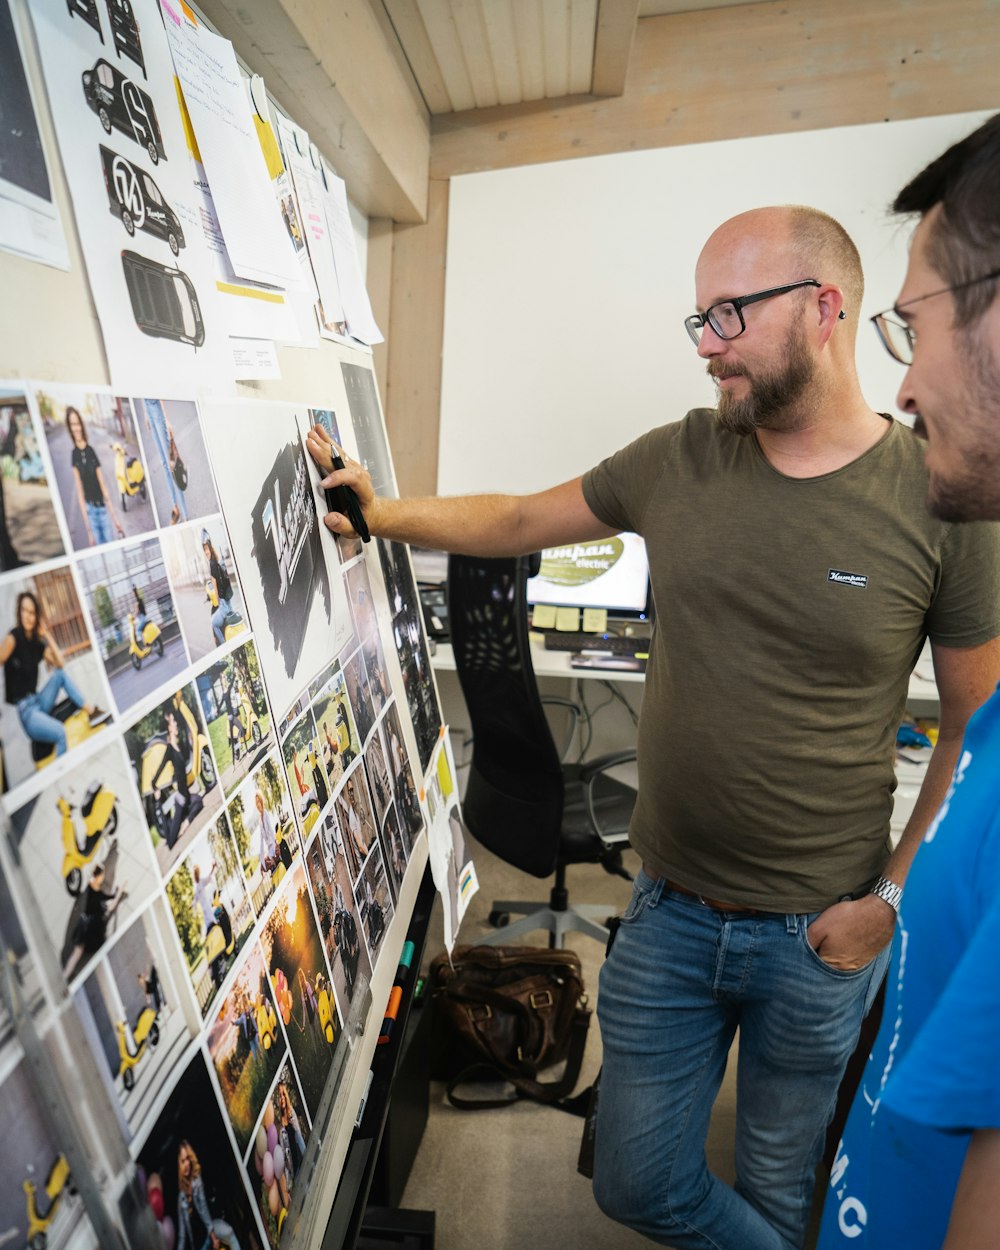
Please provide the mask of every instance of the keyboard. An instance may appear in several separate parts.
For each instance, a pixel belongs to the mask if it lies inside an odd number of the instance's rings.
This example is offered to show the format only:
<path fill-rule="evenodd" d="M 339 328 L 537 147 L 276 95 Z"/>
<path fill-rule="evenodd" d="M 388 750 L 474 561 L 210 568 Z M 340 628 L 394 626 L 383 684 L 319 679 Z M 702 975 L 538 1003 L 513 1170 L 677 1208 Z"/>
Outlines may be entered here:
<path fill-rule="evenodd" d="M 556 631 L 544 633 L 544 647 L 548 650 L 572 652 L 595 651 L 614 655 L 632 656 L 648 652 L 649 639 L 644 637 L 628 637 L 620 635 L 580 632 L 565 632 Z"/>

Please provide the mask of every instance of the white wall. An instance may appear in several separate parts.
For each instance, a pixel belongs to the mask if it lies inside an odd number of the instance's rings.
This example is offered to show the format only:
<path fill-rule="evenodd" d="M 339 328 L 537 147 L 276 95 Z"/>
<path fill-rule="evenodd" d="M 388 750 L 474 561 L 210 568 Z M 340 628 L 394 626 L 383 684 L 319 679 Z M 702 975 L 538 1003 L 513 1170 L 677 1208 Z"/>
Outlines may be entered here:
<path fill-rule="evenodd" d="M 580 159 L 459 177 L 451 183 L 444 334 L 439 489 L 443 493 L 490 490 L 531 491 L 575 476 L 646 429 L 681 417 L 690 407 L 714 403 L 714 391 L 681 323 L 695 309 L 693 269 L 700 247 L 718 223 L 739 212 L 765 204 L 802 203 L 822 208 L 841 221 L 855 239 L 865 265 L 867 285 L 858 354 L 862 383 L 872 406 L 892 412 L 903 369 L 886 355 L 863 319 L 893 304 L 902 279 L 910 228 L 889 217 L 886 207 L 908 179 L 948 145 L 976 127 L 988 114 L 969 114 Z"/>

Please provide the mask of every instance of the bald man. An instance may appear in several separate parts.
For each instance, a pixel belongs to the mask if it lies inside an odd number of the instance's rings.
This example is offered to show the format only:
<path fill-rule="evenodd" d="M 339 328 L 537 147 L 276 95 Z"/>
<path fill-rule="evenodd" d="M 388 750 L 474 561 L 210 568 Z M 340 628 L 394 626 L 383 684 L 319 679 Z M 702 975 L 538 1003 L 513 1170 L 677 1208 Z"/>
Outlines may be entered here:
<path fill-rule="evenodd" d="M 952 525 L 927 515 L 921 444 L 909 429 L 867 405 L 853 361 L 863 281 L 857 249 L 837 222 L 813 209 L 787 207 L 748 212 L 723 224 L 706 243 L 695 268 L 698 310 L 685 326 L 718 389 L 718 410 L 700 409 L 646 434 L 581 477 L 539 494 L 406 501 L 376 498 L 361 467 L 351 462 L 325 480 L 355 488 L 372 533 L 429 547 L 495 557 L 635 530 L 646 540 L 657 612 L 639 730 L 639 793 L 629 837 L 644 862 L 601 977 L 598 1010 L 605 1049 L 593 1183 L 605 1212 L 663 1245 L 721 1250 L 785 1250 L 802 1245 L 818 1158 L 842 1074 L 886 966 L 900 894 L 910 859 L 949 781 L 966 719 L 988 693 L 1000 670 L 997 536 L 990 527 Z M 895 852 L 888 841 L 895 741 L 912 665 L 929 635 L 941 699 L 940 738 L 913 815 Z M 735 1188 L 708 1173 L 703 1149 L 709 1116 L 739 1027 Z M 324 431 L 309 434 L 310 450 L 325 472 L 332 464 Z M 325 524 L 336 533 L 350 533 L 346 517 L 330 513 Z"/>

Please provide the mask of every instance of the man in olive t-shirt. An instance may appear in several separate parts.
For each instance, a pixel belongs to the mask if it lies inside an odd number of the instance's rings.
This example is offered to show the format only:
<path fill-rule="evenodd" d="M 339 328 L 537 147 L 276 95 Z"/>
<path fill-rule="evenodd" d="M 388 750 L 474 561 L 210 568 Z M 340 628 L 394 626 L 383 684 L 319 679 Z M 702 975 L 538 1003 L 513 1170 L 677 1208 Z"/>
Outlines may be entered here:
<path fill-rule="evenodd" d="M 604 1052 L 593 1189 L 604 1211 L 661 1244 L 698 1250 L 789 1250 L 802 1244 L 821 1145 L 843 1071 L 884 970 L 906 868 L 949 783 L 966 719 L 989 693 L 1000 670 L 997 533 L 994 527 L 951 528 L 926 517 L 920 446 L 911 432 L 874 411 L 861 394 L 853 355 L 864 283 L 857 251 L 839 224 L 813 209 L 786 207 L 746 212 L 717 228 L 695 267 L 698 308 L 685 324 L 719 390 L 719 406 L 649 433 L 584 476 L 534 495 L 396 501 L 378 498 L 360 464 L 333 471 L 329 440 L 318 426 L 307 439 L 327 484 L 354 488 L 372 534 L 433 548 L 495 557 L 610 536 L 625 526 L 645 536 L 657 613 L 639 732 L 639 794 L 631 835 L 644 863 L 601 976 L 598 1004 Z M 909 676 L 925 637 L 930 636 L 941 703 L 939 740 L 912 816 L 893 853 L 888 848 L 893 744 Z M 703 1149 L 708 1120 L 737 1027 L 740 1031 L 734 1188 L 709 1173 Z M 331 512 L 324 521 L 335 534 L 352 533 L 347 517 Z"/>

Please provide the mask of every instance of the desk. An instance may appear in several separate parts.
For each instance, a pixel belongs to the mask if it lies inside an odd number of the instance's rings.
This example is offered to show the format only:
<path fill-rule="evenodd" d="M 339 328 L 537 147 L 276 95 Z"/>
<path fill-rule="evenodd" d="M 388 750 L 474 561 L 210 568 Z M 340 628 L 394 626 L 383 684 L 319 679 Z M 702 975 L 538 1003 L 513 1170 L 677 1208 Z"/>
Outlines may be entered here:
<path fill-rule="evenodd" d="M 578 669 L 570 666 L 570 652 L 548 650 L 541 646 L 531 643 L 532 662 L 536 678 L 549 677 L 586 680 L 595 679 L 626 683 L 643 683 L 646 674 L 615 669 Z M 432 667 L 441 672 L 457 670 L 451 643 L 438 642 L 436 651 L 431 658 Z"/>

